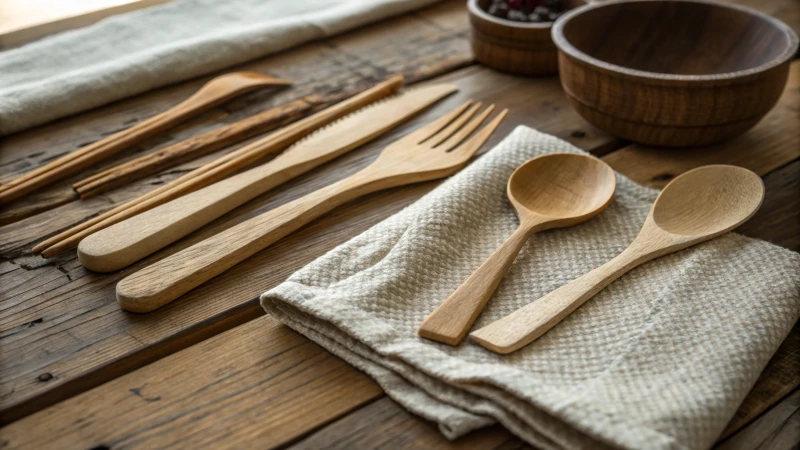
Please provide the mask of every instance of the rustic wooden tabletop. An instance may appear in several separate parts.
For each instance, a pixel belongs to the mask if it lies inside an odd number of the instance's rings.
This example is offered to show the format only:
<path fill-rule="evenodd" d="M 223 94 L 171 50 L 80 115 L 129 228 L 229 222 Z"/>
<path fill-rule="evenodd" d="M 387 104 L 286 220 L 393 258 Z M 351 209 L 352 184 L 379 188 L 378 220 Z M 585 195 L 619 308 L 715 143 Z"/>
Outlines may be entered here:
<path fill-rule="evenodd" d="M 738 231 L 800 252 L 800 61 L 793 62 L 789 85 L 778 105 L 757 127 L 735 140 L 706 149 L 664 150 L 630 145 L 589 126 L 569 107 L 556 78 L 522 78 L 502 74 L 473 63 L 468 43 L 468 22 L 463 0 L 455 0 L 234 68 L 257 71 L 296 81 L 292 89 L 258 91 L 229 102 L 96 167 L 96 171 L 307 94 L 362 88 L 399 71 L 413 82 L 453 82 L 461 91 L 421 116 L 377 140 L 248 203 L 175 244 L 121 272 L 103 275 L 84 270 L 73 249 L 48 260 L 30 254 L 31 246 L 46 237 L 137 196 L 221 154 L 210 155 L 86 201 L 77 201 L 70 185 L 86 172 L 0 209 L 0 424 L 0 448 L 155 448 L 171 446 L 282 448 L 374 448 L 515 448 L 527 446 L 497 425 L 452 442 L 447 442 L 431 424 L 402 410 L 368 377 L 265 314 L 255 298 L 309 262 L 416 200 L 439 183 L 431 182 L 378 193 L 347 204 L 162 309 L 146 315 L 121 311 L 114 297 L 115 283 L 126 275 L 232 225 L 351 174 L 375 158 L 382 146 L 467 98 L 489 101 L 510 109 L 510 115 L 485 148 L 490 148 L 519 123 L 559 136 L 600 157 L 619 172 L 640 183 L 657 188 L 688 169 L 710 163 L 737 164 L 761 174 L 768 190 L 762 209 Z M 171 107 L 217 74 L 208 75 L 5 138 L 0 146 L 0 183 Z M 789 448 L 797 443 L 800 414 L 800 330 L 796 325 L 720 438 L 723 448 Z M 778 17 L 800 31 L 800 2 L 782 0 L 736 0 Z"/>

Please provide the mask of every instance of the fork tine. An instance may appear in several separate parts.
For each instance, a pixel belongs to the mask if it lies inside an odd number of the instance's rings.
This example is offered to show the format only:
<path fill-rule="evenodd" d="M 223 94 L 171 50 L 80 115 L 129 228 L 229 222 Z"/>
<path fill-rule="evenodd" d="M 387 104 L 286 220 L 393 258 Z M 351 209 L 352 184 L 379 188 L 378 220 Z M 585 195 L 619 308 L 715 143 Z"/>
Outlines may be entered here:
<path fill-rule="evenodd" d="M 446 140 L 463 126 L 482 106 L 482 102 L 477 102 L 470 109 L 456 118 L 446 127 L 434 135 L 422 142 L 431 147 L 436 147 Z"/>
<path fill-rule="evenodd" d="M 402 139 L 407 139 L 415 144 L 418 144 L 432 136 L 449 124 L 474 102 L 470 99 L 452 111 L 428 124 L 416 130 Z"/>
<path fill-rule="evenodd" d="M 471 158 L 480 148 L 486 141 L 507 115 L 508 109 L 504 109 L 490 122 L 485 126 L 471 138 L 452 151 L 451 153 L 457 153 L 463 155 L 467 159 Z"/>
<path fill-rule="evenodd" d="M 441 145 L 439 148 L 444 151 L 449 151 L 454 148 L 469 136 L 472 132 L 478 128 L 494 109 L 494 105 L 490 105 L 481 113 Z"/>

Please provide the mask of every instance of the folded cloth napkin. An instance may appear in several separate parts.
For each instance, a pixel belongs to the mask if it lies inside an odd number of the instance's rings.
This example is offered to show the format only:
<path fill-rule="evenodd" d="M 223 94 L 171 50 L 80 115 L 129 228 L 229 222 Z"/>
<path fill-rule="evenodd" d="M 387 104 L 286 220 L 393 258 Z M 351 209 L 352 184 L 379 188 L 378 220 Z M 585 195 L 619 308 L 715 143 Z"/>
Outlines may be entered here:
<path fill-rule="evenodd" d="M 158 87 L 229 67 L 315 39 L 333 35 L 366 24 L 431 4 L 437 0 L 174 0 L 165 4 L 109 18 L 89 27 L 59 34 L 18 48 L 0 52 L 0 136 L 95 107 Z"/>
<path fill-rule="evenodd" d="M 733 233 L 645 264 L 618 279 L 541 338 L 513 354 L 502 357 L 466 340 L 455 348 L 417 337 L 417 328 L 424 318 L 465 280 L 518 226 L 518 219 L 505 197 L 506 180 L 517 166 L 534 156 L 556 152 L 582 153 L 569 143 L 521 126 L 495 148 L 411 206 L 314 261 L 260 298 L 266 311 L 376 379 L 389 396 L 414 413 L 438 423 L 443 434 L 452 439 L 496 420 L 526 441 L 541 448 L 708 448 L 716 439 L 800 314 L 800 254 Z M 616 199 L 605 212 L 579 226 L 537 233 L 523 249 L 473 329 L 497 320 L 614 257 L 636 236 L 657 194 L 617 174 Z"/>

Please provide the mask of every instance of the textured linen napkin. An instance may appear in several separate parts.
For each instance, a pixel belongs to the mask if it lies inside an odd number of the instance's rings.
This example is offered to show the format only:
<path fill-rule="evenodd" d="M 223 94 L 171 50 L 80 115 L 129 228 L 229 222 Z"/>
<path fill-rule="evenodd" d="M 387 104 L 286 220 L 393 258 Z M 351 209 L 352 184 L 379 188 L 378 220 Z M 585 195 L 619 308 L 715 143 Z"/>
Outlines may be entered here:
<path fill-rule="evenodd" d="M 172 83 L 226 68 L 312 40 L 334 35 L 359 26 L 396 15 L 434 3 L 439 0 L 174 0 L 165 4 L 109 18 L 86 28 L 66 32 L 0 53 L 0 135 L 4 135 Z"/>
<path fill-rule="evenodd" d="M 467 278 L 518 226 L 518 219 L 505 197 L 506 180 L 517 166 L 534 156 L 555 152 L 582 152 L 568 143 L 521 126 L 495 148 L 411 206 L 314 261 L 262 296 L 262 306 L 277 318 L 373 377 L 389 396 L 414 413 L 438 423 L 443 434 L 452 439 L 496 420 L 529 443 L 542 448 L 708 448 L 716 439 L 800 314 L 800 254 L 733 233 L 648 263 L 624 275 L 535 342 L 508 356 L 494 354 L 466 340 L 455 348 L 417 337 L 420 322 Z M 497 320 L 614 257 L 636 236 L 657 194 L 617 174 L 616 199 L 605 212 L 579 226 L 537 233 L 523 249 L 473 329 Z"/>

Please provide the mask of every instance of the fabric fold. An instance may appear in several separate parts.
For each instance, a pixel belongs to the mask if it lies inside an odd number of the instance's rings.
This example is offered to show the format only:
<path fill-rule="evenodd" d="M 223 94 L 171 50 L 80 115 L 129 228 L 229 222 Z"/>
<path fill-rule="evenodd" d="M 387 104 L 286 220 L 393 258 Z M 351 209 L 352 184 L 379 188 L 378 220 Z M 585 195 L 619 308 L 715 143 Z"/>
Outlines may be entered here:
<path fill-rule="evenodd" d="M 264 310 L 376 379 L 389 396 L 415 414 L 438 423 L 443 434 L 451 439 L 497 421 L 531 444 L 546 449 L 579 448 L 708 448 L 714 443 L 800 314 L 800 254 L 733 233 L 645 264 L 620 278 L 535 342 L 503 357 L 465 340 L 457 348 L 419 338 L 416 331 L 422 320 L 472 273 L 517 227 L 518 221 L 505 196 L 506 181 L 516 167 L 534 156 L 556 152 L 582 152 L 568 143 L 521 126 L 496 147 L 412 205 L 314 261 L 261 298 Z M 618 175 L 615 201 L 605 212 L 578 226 L 539 233 L 526 244 L 473 329 L 497 320 L 614 257 L 636 236 L 657 193 Z"/>
<path fill-rule="evenodd" d="M 287 0 L 175 0 L 164 4 L 108 18 L 91 26 L 58 34 L 17 48 L 0 52 L 0 136 L 8 134 L 173 83 L 227 68 L 313 40 L 331 36 L 363 25 L 427 6 L 440 0 L 307 0 L 302 2 Z"/>

